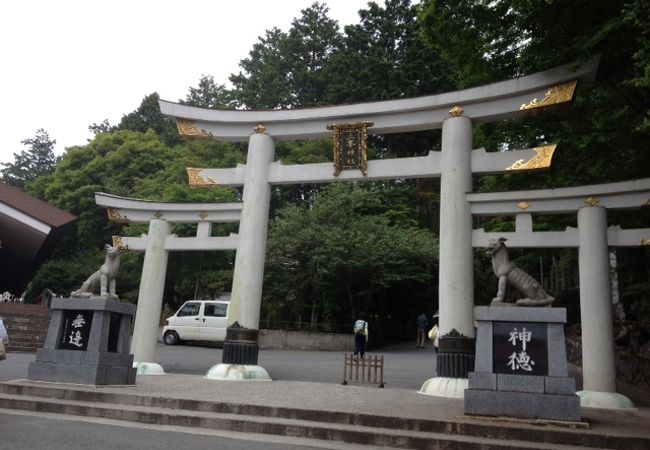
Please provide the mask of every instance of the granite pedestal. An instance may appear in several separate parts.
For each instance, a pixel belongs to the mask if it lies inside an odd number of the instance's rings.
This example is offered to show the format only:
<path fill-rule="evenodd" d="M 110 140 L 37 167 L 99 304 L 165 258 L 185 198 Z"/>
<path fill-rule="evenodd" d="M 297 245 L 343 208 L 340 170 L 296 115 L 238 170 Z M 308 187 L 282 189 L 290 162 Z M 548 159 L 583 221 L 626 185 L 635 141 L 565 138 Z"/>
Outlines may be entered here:
<path fill-rule="evenodd" d="M 469 374 L 464 400 L 464 411 L 468 414 L 571 421 L 579 421 L 581 417 L 580 400 L 575 393 L 575 380 L 568 375 L 564 333 L 564 325 L 566 321 L 566 310 L 562 308 L 500 307 L 476 307 L 474 311 L 477 328 L 475 370 Z"/>
<path fill-rule="evenodd" d="M 44 348 L 38 350 L 35 361 L 29 364 L 28 375 L 29 380 L 96 385 L 126 385 L 135 383 L 136 371 L 133 367 L 133 355 L 129 353 L 130 347 L 131 326 L 135 310 L 135 305 L 103 297 L 92 297 L 88 298 L 54 298 L 51 305 L 52 315 Z"/>

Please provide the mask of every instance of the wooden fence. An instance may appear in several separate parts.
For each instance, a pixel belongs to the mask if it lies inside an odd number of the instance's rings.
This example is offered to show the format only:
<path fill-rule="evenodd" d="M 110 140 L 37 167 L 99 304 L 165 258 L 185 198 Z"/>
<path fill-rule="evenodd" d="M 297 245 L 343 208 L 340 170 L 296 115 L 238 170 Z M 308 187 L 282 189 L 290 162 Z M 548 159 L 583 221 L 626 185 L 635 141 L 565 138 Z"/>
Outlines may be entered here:
<path fill-rule="evenodd" d="M 351 354 L 344 354 L 344 355 L 344 376 L 343 385 L 347 385 L 348 381 L 353 382 L 376 384 L 382 389 L 384 386 L 384 355 L 366 355 L 363 357 L 356 357 Z"/>

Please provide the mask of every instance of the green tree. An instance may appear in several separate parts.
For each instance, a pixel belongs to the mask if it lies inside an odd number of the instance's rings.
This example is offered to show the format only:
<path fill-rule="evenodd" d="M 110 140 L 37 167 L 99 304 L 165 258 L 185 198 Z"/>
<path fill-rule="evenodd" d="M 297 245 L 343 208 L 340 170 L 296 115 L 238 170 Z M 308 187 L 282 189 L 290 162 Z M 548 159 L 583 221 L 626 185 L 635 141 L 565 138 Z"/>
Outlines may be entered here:
<path fill-rule="evenodd" d="M 288 34 L 276 28 L 267 31 L 265 37 L 255 44 L 248 57 L 240 61 L 240 67 L 244 70 L 236 75 L 231 75 L 230 79 L 235 87 L 234 95 L 240 106 L 256 109 L 264 109 L 315 106 L 323 103 L 327 87 L 332 76 L 327 63 L 332 53 L 338 48 L 341 39 L 337 22 L 327 16 L 329 8 L 317 2 L 301 12 L 302 16 L 293 20 Z"/>
<path fill-rule="evenodd" d="M 164 169 L 166 163 L 173 159 L 173 153 L 151 130 L 145 133 L 126 131 L 99 134 L 86 146 L 68 148 L 52 174 L 40 177 L 30 185 L 30 193 L 34 194 L 55 206 L 68 211 L 78 217 L 74 231 L 69 233 L 66 242 L 67 251 L 75 251 L 82 248 L 100 248 L 106 243 L 111 241 L 111 235 L 115 234 L 116 226 L 107 220 L 105 211 L 95 205 L 94 192 L 105 192 L 122 196 L 132 196 L 138 186 L 145 179 Z"/>
<path fill-rule="evenodd" d="M 116 128 L 118 130 L 125 130 L 138 131 L 144 133 L 150 129 L 154 131 L 167 146 L 172 147 L 183 143 L 183 139 L 178 133 L 175 124 L 161 113 L 158 102 L 160 98 L 158 93 L 154 92 L 143 99 L 140 105 L 135 111 L 124 115 Z"/>
<path fill-rule="evenodd" d="M 94 123 L 90 125 L 89 124 L 88 130 L 95 135 L 99 134 L 99 133 L 115 131 L 117 127 L 110 124 L 108 120 L 109 119 L 104 119 L 100 124 Z"/>
<path fill-rule="evenodd" d="M 29 148 L 14 154 L 14 163 L 3 163 L 2 176 L 3 181 L 11 185 L 22 188 L 28 183 L 40 176 L 48 174 L 54 171 L 57 162 L 57 158 L 54 154 L 53 150 L 57 140 L 51 140 L 48 133 L 43 129 L 39 129 L 33 138 L 26 139 L 20 142 Z"/>
<path fill-rule="evenodd" d="M 232 92 L 227 89 L 224 84 L 217 84 L 212 75 L 203 75 L 199 81 L 198 87 L 190 87 L 185 100 L 180 100 L 179 103 L 197 107 L 213 109 L 221 109 L 234 108 L 234 101 L 232 97 Z"/>
<path fill-rule="evenodd" d="M 337 324 L 348 324 L 358 312 L 366 310 L 387 317 L 392 310 L 395 318 L 408 314 L 409 308 L 432 292 L 433 270 L 437 256 L 437 241 L 430 231 L 416 226 L 408 213 L 412 206 L 412 193 L 408 186 L 388 186 L 377 183 L 362 184 L 342 183 L 329 186 L 323 190 L 312 205 L 304 207 L 289 206 L 280 210 L 270 226 L 266 267 L 264 313 L 262 318 L 292 317 L 294 321 L 309 321 L 313 324 L 328 323 L 328 329 L 336 329 Z"/>
<path fill-rule="evenodd" d="M 94 192 L 105 192 L 121 196 L 163 201 L 186 202 L 210 202 L 237 201 L 238 192 L 230 188 L 195 189 L 188 186 L 186 167 L 217 167 L 232 166 L 245 161 L 245 155 L 234 145 L 216 142 L 194 141 L 169 149 L 152 129 L 143 133 L 125 130 L 99 133 L 87 146 L 68 148 L 52 174 L 38 177 L 29 186 L 30 192 L 61 208 L 78 216 L 78 220 L 56 251 L 53 259 L 39 271 L 30 288 L 30 295 L 37 295 L 47 286 L 59 294 L 76 288 L 90 274 L 86 272 L 93 262 L 100 264 L 103 259 L 103 245 L 111 242 L 113 234 L 137 236 L 148 231 L 145 225 L 122 225 L 107 221 L 106 210 L 95 205 Z M 170 259 L 164 300 L 173 306 L 194 295 L 198 283 L 205 292 L 229 290 L 232 277 L 233 252 L 213 252 L 203 255 L 191 252 L 177 253 Z M 142 254 L 128 253 L 123 255 L 119 292 L 122 297 L 134 302 L 137 298 L 142 262 Z M 237 230 L 235 223 L 214 225 L 213 235 L 226 235 Z M 196 234 L 196 226 L 177 225 L 173 232 L 180 236 Z"/>
<path fill-rule="evenodd" d="M 417 6 L 411 4 L 411 0 L 387 0 L 383 8 L 374 2 L 368 2 L 368 9 L 359 11 L 360 24 L 345 26 L 345 33 L 339 50 L 333 53 L 330 64 L 335 75 L 328 86 L 327 101 L 333 104 L 366 101 L 374 101 L 426 95 L 453 90 L 455 86 L 455 79 L 449 71 L 454 67 L 440 58 L 436 50 L 427 45 L 422 35 L 422 29 L 417 17 Z"/>

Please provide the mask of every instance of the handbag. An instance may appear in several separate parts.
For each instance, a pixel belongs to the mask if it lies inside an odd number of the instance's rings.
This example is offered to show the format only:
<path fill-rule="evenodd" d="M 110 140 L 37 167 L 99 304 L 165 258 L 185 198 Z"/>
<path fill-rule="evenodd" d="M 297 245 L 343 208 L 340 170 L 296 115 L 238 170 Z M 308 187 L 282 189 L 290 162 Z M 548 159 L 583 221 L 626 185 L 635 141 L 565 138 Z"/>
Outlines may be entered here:
<path fill-rule="evenodd" d="M 433 341 L 438 337 L 438 326 L 436 325 L 434 325 L 432 329 L 428 332 L 428 338 Z"/>

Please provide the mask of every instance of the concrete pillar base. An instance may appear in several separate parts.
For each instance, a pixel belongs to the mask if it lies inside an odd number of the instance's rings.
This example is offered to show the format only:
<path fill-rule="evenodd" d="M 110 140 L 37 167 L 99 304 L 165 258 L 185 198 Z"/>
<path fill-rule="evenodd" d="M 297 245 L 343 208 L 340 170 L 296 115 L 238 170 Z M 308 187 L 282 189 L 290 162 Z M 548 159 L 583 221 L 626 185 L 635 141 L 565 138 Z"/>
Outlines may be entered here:
<path fill-rule="evenodd" d="M 607 409 L 636 409 L 634 405 L 630 399 L 623 395 L 615 392 L 604 392 L 584 390 L 576 392 L 580 399 L 580 403 L 582 407 L 600 408 Z"/>
<path fill-rule="evenodd" d="M 270 375 L 268 373 L 263 367 L 256 365 L 226 364 L 221 363 L 210 368 L 204 377 L 205 379 L 214 380 L 250 381 L 271 381 Z"/>
<path fill-rule="evenodd" d="M 424 382 L 418 393 L 426 395 L 451 398 L 464 398 L 464 392 L 468 387 L 468 378 L 458 378 L 436 377 Z"/>
<path fill-rule="evenodd" d="M 166 374 L 164 370 L 160 365 L 156 363 L 142 362 L 134 362 L 133 367 L 137 369 L 137 375 L 164 375 Z"/>

